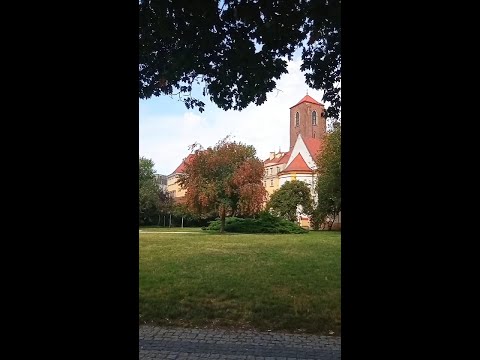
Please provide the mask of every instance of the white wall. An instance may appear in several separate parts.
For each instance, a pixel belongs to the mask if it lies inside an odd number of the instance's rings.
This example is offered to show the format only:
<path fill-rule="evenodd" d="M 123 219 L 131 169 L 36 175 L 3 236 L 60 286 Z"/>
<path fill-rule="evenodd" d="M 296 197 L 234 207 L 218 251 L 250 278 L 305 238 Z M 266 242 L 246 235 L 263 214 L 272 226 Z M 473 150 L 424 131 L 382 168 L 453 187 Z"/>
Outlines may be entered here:
<path fill-rule="evenodd" d="M 292 150 L 292 152 L 286 165 L 287 168 L 299 153 L 300 153 L 308 166 L 313 170 L 317 168 L 314 161 L 300 134 L 299 134 Z"/>
<path fill-rule="evenodd" d="M 304 183 L 309 184 L 315 203 L 316 201 L 316 195 L 314 190 L 315 184 L 315 175 L 311 174 L 296 174 L 296 180 L 306 182 Z M 293 175 L 289 174 L 285 174 L 280 176 L 279 181 L 279 185 L 280 187 L 288 181 L 292 181 L 293 179 Z"/>

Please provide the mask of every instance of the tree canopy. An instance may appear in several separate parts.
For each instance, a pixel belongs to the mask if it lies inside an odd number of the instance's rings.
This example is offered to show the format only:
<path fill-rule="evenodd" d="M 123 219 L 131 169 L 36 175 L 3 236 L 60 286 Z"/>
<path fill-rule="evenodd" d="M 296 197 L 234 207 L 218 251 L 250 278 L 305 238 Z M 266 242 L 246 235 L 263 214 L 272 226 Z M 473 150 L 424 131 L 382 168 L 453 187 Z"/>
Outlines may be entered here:
<path fill-rule="evenodd" d="M 251 146 L 231 141 L 228 137 L 218 142 L 214 147 L 204 149 L 196 145 L 192 147 L 194 153 L 185 164 L 185 169 L 178 182 L 186 191 L 186 205 L 197 214 L 203 214 L 215 210 L 220 214 L 222 226 L 220 231 L 224 231 L 226 215 L 250 215 L 260 212 L 265 199 L 266 193 L 262 183 L 264 170 L 263 164 L 255 155 L 255 149 Z"/>
<path fill-rule="evenodd" d="M 158 223 L 158 216 L 169 208 L 171 204 L 171 201 L 167 193 L 163 191 L 158 185 L 156 181 L 154 169 L 154 162 L 150 159 L 139 157 L 139 223 L 143 225 L 149 225 Z"/>
<path fill-rule="evenodd" d="M 313 215 L 315 227 L 321 224 L 327 224 L 330 230 L 335 219 L 341 210 L 341 126 L 337 123 L 332 132 L 328 133 L 325 138 L 325 145 L 323 150 L 316 159 L 318 178 L 316 189 L 318 196 L 318 204 Z"/>
<path fill-rule="evenodd" d="M 267 205 L 267 209 L 271 209 L 275 215 L 283 217 L 288 220 L 293 221 L 297 220 L 297 208 L 301 205 L 303 213 L 307 214 L 312 211 L 312 203 L 311 190 L 305 182 L 296 180 L 288 181 L 272 194 L 270 199 Z"/>
<path fill-rule="evenodd" d="M 291 60 L 295 51 L 300 48 L 303 52 L 301 70 L 305 72 L 306 84 L 315 89 L 324 89 L 323 100 L 331 104 L 327 110 L 329 118 L 338 119 L 340 115 L 341 54 L 340 49 L 341 28 L 340 15 L 341 0 L 207 0 L 201 1 L 179 0 L 139 0 L 139 98 L 146 98 L 166 94 L 179 96 L 188 108 L 197 107 L 203 112 L 205 104 L 192 95 L 192 88 L 195 84 L 203 86 L 203 94 L 223 110 L 231 109 L 240 110 L 252 103 L 260 105 L 266 101 L 266 95 L 276 88 L 276 80 L 287 71 L 287 59 Z"/>

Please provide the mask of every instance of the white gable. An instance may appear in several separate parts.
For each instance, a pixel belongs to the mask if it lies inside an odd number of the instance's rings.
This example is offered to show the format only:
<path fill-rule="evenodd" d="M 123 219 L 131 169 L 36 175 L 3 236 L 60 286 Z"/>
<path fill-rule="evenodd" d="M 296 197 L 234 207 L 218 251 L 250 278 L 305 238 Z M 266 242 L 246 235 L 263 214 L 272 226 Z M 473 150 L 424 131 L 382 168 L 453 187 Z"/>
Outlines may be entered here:
<path fill-rule="evenodd" d="M 308 166 L 313 170 L 316 169 L 316 165 L 301 136 L 301 134 L 299 134 L 296 141 L 289 159 L 285 167 L 285 168 L 289 166 L 291 162 L 295 159 L 296 156 L 300 153 Z"/>

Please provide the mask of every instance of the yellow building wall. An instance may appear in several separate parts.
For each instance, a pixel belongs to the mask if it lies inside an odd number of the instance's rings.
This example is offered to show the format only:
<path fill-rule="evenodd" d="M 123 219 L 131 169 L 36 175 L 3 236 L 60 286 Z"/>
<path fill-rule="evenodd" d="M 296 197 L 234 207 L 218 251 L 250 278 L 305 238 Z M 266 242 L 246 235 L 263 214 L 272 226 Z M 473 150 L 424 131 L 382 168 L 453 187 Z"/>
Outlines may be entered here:
<path fill-rule="evenodd" d="M 269 198 L 273 193 L 275 191 L 280 188 L 280 183 L 278 173 L 282 171 L 285 167 L 286 164 L 276 164 L 272 165 L 269 165 L 265 166 L 265 172 L 264 176 L 263 181 L 264 186 L 267 192 L 267 197 Z"/>
<path fill-rule="evenodd" d="M 181 187 L 177 182 L 179 177 L 178 174 L 174 174 L 167 177 L 167 191 L 175 198 L 181 197 L 185 196 L 186 190 L 182 188 Z"/>

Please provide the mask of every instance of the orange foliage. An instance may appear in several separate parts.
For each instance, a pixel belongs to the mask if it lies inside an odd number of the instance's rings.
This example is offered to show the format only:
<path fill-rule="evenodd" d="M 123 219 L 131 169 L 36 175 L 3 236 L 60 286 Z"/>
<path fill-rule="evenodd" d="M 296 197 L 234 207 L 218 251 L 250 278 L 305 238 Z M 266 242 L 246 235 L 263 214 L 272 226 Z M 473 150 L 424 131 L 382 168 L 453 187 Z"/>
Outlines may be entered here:
<path fill-rule="evenodd" d="M 266 197 L 266 192 L 262 184 L 264 168 L 262 163 L 255 155 L 255 150 L 252 146 L 248 146 L 241 143 L 233 142 L 226 138 L 216 144 L 213 148 L 197 149 L 185 165 L 184 173 L 180 177 L 179 184 L 186 189 L 186 204 L 191 210 L 201 214 L 215 210 L 220 212 L 223 208 L 229 215 L 251 215 L 259 212 Z"/>

